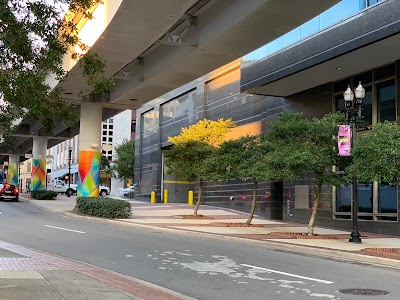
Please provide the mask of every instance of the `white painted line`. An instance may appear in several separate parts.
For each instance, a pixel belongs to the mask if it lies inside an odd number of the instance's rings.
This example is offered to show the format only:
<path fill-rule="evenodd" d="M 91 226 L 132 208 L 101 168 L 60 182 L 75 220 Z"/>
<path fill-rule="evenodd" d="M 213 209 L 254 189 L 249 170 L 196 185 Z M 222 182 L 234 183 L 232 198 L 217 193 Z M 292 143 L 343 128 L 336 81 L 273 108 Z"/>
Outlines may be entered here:
<path fill-rule="evenodd" d="M 85 234 L 87 232 L 80 231 L 69 229 L 59 227 L 48 225 L 43 225 L 46 227 L 58 229 L 68 231 L 79 233 Z"/>
<path fill-rule="evenodd" d="M 293 277 L 307 280 L 314 281 L 321 283 L 330 284 L 334 283 L 335 282 L 323 280 L 309 277 L 302 276 L 284 272 L 273 270 L 255 266 L 244 264 L 240 264 L 243 266 L 250 267 L 256 269 L 267 271 L 269 272 L 283 275 Z"/>

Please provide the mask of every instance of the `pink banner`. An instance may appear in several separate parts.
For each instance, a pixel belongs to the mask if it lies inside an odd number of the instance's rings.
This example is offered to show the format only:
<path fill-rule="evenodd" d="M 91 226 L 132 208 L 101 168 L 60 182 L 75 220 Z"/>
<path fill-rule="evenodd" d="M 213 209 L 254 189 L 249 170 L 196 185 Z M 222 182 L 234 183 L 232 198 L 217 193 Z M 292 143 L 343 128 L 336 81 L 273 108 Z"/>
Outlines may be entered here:
<path fill-rule="evenodd" d="M 342 156 L 350 156 L 351 154 L 351 129 L 349 125 L 339 125 L 338 138 L 338 145 L 339 155 Z"/>

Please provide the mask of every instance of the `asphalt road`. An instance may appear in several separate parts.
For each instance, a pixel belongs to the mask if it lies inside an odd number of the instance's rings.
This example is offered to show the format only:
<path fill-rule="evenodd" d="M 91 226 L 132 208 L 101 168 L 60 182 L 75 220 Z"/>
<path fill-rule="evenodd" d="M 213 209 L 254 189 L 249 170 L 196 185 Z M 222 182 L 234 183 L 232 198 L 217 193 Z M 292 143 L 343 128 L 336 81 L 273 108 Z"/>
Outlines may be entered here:
<path fill-rule="evenodd" d="M 400 299 L 400 272 L 394 270 L 354 264 L 271 250 L 264 246 L 254 245 L 249 242 L 237 242 L 200 236 L 187 236 L 137 227 L 129 227 L 65 216 L 43 210 L 22 202 L 0 202 L 0 240 L 10 242 L 85 262 L 159 285 L 199 299 L 379 299 Z M 360 296 L 339 292 L 343 289 L 374 289 L 386 291 L 389 295 L 379 296 Z"/>

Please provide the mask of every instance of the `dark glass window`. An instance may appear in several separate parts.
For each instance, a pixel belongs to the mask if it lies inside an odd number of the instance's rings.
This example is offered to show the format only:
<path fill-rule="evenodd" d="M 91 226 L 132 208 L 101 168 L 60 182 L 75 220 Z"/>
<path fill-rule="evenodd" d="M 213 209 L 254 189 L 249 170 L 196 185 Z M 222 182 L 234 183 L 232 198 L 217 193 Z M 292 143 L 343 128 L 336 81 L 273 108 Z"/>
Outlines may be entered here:
<path fill-rule="evenodd" d="M 109 125 L 109 129 L 113 129 L 113 125 Z"/>
<path fill-rule="evenodd" d="M 336 192 L 336 212 L 351 212 L 351 186 L 349 185 L 341 185 L 337 187 Z"/>
<path fill-rule="evenodd" d="M 372 82 L 372 71 L 370 71 L 354 76 L 353 82 L 355 87 L 358 86 L 358 85 L 360 81 L 362 85 L 364 85 Z"/>
<path fill-rule="evenodd" d="M 386 120 L 391 121 L 396 120 L 396 88 L 395 79 L 393 79 L 377 84 L 377 97 L 379 113 L 379 121 L 382 122 Z"/>
<path fill-rule="evenodd" d="M 113 131 L 108 131 L 108 134 L 111 135 L 113 134 Z"/>
<path fill-rule="evenodd" d="M 110 142 L 112 142 L 112 137 L 109 137 L 108 140 Z"/>
<path fill-rule="evenodd" d="M 373 211 L 373 187 L 372 183 L 359 183 L 358 186 L 358 201 L 359 207 L 358 211 L 361 212 L 368 213 L 372 213 Z"/>
<path fill-rule="evenodd" d="M 372 123 L 372 98 L 373 100 L 372 93 L 372 86 L 369 86 L 365 87 L 365 98 L 363 99 L 362 108 L 362 113 L 363 121 L 364 125 L 371 125 Z"/>
<path fill-rule="evenodd" d="M 111 124 L 113 123 L 113 119 L 111 117 L 109 120 L 110 125 Z"/>
<path fill-rule="evenodd" d="M 107 135 L 107 131 L 103 131 L 103 135 Z"/>
<path fill-rule="evenodd" d="M 351 81 L 351 79 L 349 78 L 342 80 L 334 83 L 333 90 L 334 93 L 343 92 L 347 89 L 348 85 L 350 85 Z"/>
<path fill-rule="evenodd" d="M 344 99 L 342 94 L 339 94 L 335 96 L 335 106 L 336 112 L 341 112 L 345 113 L 346 112 L 345 103 Z"/>
<path fill-rule="evenodd" d="M 107 125 L 105 124 L 103 124 L 103 129 L 107 129 Z"/>
<path fill-rule="evenodd" d="M 384 66 L 375 70 L 375 80 L 379 80 L 390 77 L 395 75 L 395 64 L 391 64 L 391 65 Z"/>
<path fill-rule="evenodd" d="M 393 186 L 388 184 L 382 183 L 380 183 L 379 188 L 378 213 L 397 213 L 397 186 Z"/>
<path fill-rule="evenodd" d="M 107 139 L 108 138 L 104 137 L 103 136 L 102 141 L 106 141 Z"/>

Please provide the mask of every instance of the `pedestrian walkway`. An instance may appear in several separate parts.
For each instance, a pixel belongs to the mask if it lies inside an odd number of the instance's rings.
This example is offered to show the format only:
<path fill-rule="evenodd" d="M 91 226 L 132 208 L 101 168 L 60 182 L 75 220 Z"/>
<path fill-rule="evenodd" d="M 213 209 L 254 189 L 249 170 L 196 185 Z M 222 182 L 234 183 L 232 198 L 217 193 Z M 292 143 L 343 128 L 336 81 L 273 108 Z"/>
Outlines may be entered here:
<path fill-rule="evenodd" d="M 112 300 L 145 299 L 152 300 L 157 299 L 180 300 L 190 298 L 157 286 L 129 277 L 89 265 L 59 257 L 6 242 L 0 240 L 0 260 L 1 300 L 19 300 L 23 299 L 36 300 L 71 299 L 78 300 L 83 299 Z"/>
<path fill-rule="evenodd" d="M 314 232 L 316 235 L 312 237 L 306 236 L 307 226 L 303 224 L 298 224 L 280 221 L 268 220 L 258 217 L 254 218 L 250 227 L 243 226 L 247 219 L 248 214 L 228 209 L 206 206 L 200 206 L 199 213 L 206 217 L 193 219 L 187 217 L 193 214 L 193 207 L 185 204 L 156 204 L 128 199 L 118 198 L 132 203 L 132 216 L 128 219 L 114 220 L 117 222 L 129 225 L 143 226 L 177 231 L 183 233 L 199 233 L 228 238 L 252 240 L 266 245 L 284 249 L 288 251 L 296 251 L 306 253 L 314 253 L 351 259 L 367 262 L 400 267 L 400 238 L 398 237 L 362 232 L 362 244 L 349 243 L 349 231 L 317 227 Z M 30 202 L 43 208 L 61 212 L 71 212 L 75 205 L 75 197 L 69 198 L 59 195 L 56 201 L 30 200 Z"/>

